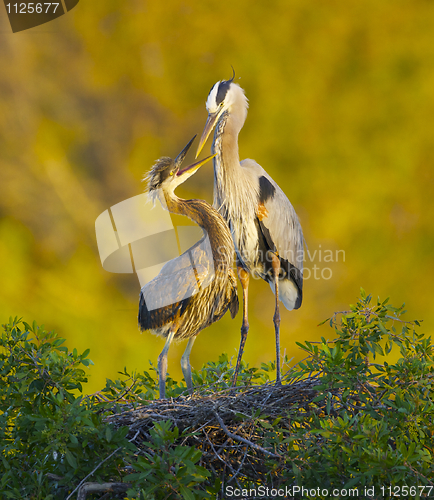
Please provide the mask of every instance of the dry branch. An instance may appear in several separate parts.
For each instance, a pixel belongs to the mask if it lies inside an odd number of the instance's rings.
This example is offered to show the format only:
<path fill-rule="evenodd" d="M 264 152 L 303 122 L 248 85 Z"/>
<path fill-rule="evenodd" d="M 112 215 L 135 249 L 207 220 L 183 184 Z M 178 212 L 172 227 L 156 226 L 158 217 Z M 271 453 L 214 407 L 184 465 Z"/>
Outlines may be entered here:
<path fill-rule="evenodd" d="M 102 492 L 119 493 L 125 493 L 131 486 L 130 484 L 126 483 L 84 483 L 80 488 L 77 496 L 77 500 L 85 500 L 88 493 L 98 493 Z"/>

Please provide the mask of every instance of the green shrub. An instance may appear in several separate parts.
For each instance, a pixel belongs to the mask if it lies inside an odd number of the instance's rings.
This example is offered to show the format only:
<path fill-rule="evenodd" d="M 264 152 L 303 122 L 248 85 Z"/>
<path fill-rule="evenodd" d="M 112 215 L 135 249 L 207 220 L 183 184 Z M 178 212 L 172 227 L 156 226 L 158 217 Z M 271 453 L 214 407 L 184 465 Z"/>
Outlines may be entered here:
<path fill-rule="evenodd" d="M 3 326 L 0 345 L 0 440 L 2 475 L 0 484 L 1 498 L 21 499 L 25 498 L 38 499 L 65 498 L 65 494 L 78 477 L 83 477 L 92 471 L 99 457 L 103 457 L 120 446 L 127 448 L 129 444 L 125 438 L 127 429 L 122 429 L 114 433 L 91 404 L 89 399 L 82 396 L 82 386 L 87 380 L 81 365 L 88 366 L 91 362 L 87 357 L 88 351 L 78 354 L 75 348 L 71 353 L 62 345 L 65 341 L 52 332 L 46 332 L 43 328 L 11 318 L 9 324 Z M 95 478 L 108 474 L 115 474 L 122 461 L 120 456 L 114 459 L 109 467 L 96 472 Z"/>
<path fill-rule="evenodd" d="M 277 488 L 289 485 L 308 488 L 357 488 L 361 497 L 365 488 L 375 486 L 375 497 L 388 496 L 379 487 L 412 486 L 415 499 L 426 495 L 434 488 L 433 441 L 434 430 L 433 375 L 434 349 L 430 338 L 418 332 L 421 323 L 402 320 L 404 309 L 391 307 L 387 301 L 374 301 L 362 291 L 361 297 L 349 311 L 335 314 L 329 321 L 336 338 L 331 341 L 299 343 L 307 358 L 285 372 L 284 382 L 295 388 L 309 383 L 311 399 L 295 400 L 276 416 L 274 404 L 233 414 L 232 421 L 207 421 L 201 426 L 186 426 L 182 431 L 167 417 L 155 421 L 148 431 L 123 424 L 122 416 L 144 405 L 157 405 L 157 373 L 153 366 L 142 374 L 130 374 L 125 370 L 117 381 L 108 380 L 105 388 L 95 395 L 83 396 L 83 385 L 87 380 L 83 368 L 91 363 L 86 352 L 68 351 L 56 334 L 15 319 L 3 326 L 0 347 L 0 438 L 1 498 L 46 500 L 72 498 L 84 481 L 126 483 L 124 493 L 109 497 L 139 500 L 225 498 L 225 488 L 254 489 L 261 485 Z M 217 362 L 210 362 L 193 374 L 198 408 L 214 396 L 223 402 L 230 388 L 234 368 L 224 353 Z M 268 384 L 275 365 L 269 362 L 258 369 L 244 366 L 235 394 L 262 387 L 269 391 L 284 391 Z M 215 463 L 211 461 L 204 435 L 219 435 L 220 442 Z M 167 396 L 176 397 L 185 392 L 185 385 L 168 378 Z M 236 472 L 233 463 L 240 463 Z M 248 437 L 241 443 L 240 436 Z"/>

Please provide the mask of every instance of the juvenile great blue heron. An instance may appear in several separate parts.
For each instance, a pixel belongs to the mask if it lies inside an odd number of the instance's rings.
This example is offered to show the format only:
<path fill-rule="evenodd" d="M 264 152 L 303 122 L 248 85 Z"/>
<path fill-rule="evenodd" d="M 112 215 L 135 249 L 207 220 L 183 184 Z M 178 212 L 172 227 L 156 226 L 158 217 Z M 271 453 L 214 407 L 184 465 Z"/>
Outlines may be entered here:
<path fill-rule="evenodd" d="M 182 371 L 190 393 L 192 392 L 191 370 L 189 356 L 195 339 L 199 332 L 222 317 L 229 308 L 232 318 L 238 313 L 238 302 L 235 274 L 231 268 L 234 249 L 229 229 L 223 217 L 204 200 L 185 200 L 177 197 L 174 193 L 176 187 L 186 180 L 203 164 L 213 156 L 182 169 L 180 167 L 194 139 L 193 138 L 175 160 L 165 156 L 156 162 L 147 176 L 149 196 L 153 199 L 157 198 L 170 212 L 187 216 L 204 230 L 204 237 L 184 254 L 166 263 L 158 275 L 141 289 L 138 320 L 141 330 L 149 330 L 153 333 L 165 337 L 166 342 L 158 360 L 160 398 L 164 398 L 167 367 L 167 355 L 172 340 L 188 339 L 187 346 L 181 360 Z"/>
<path fill-rule="evenodd" d="M 197 158 L 214 126 L 215 130 L 212 151 L 215 155 L 214 161 L 214 205 L 227 221 L 230 227 L 237 257 L 238 274 L 243 290 L 243 317 L 240 346 L 234 378 L 235 386 L 249 327 L 247 310 L 249 274 L 258 275 L 269 283 L 275 295 L 275 311 L 273 319 L 275 327 L 276 349 L 276 383 L 281 384 L 280 365 L 280 324 L 279 299 L 290 310 L 300 308 L 302 301 L 303 271 L 303 236 L 300 223 L 293 207 L 286 196 L 277 184 L 258 163 L 251 159 L 239 160 L 238 143 L 238 136 L 247 116 L 248 102 L 243 89 L 233 81 L 234 75 L 231 80 L 218 82 L 211 88 L 206 103 L 208 118 L 197 151 Z"/>

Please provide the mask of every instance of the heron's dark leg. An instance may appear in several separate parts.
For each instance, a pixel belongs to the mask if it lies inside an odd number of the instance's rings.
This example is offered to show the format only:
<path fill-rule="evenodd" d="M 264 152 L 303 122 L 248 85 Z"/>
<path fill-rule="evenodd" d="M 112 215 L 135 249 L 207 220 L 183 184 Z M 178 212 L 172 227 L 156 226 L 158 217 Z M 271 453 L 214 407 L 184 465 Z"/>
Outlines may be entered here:
<path fill-rule="evenodd" d="M 160 399 L 165 399 L 165 388 L 167 369 L 167 356 L 169 348 L 174 336 L 176 328 L 174 323 L 167 337 L 166 342 L 162 351 L 158 358 L 159 380 L 159 387 Z"/>
<path fill-rule="evenodd" d="M 248 316 L 248 293 L 249 277 L 249 273 L 242 268 L 241 266 L 237 266 L 238 275 L 242 286 L 243 292 L 243 321 L 241 329 L 241 338 L 238 356 L 232 385 L 235 386 L 237 381 L 238 373 L 240 368 L 244 347 L 246 341 L 247 335 L 249 329 Z"/>
<path fill-rule="evenodd" d="M 197 337 L 191 337 L 188 341 L 186 349 L 181 359 L 181 366 L 182 370 L 187 386 L 189 393 L 192 394 L 193 390 L 191 374 L 191 366 L 189 360 L 190 355 L 192 347 L 196 338 Z"/>
<path fill-rule="evenodd" d="M 275 312 L 273 318 L 275 329 L 276 351 L 276 385 L 281 385 L 280 360 L 280 322 L 279 299 L 279 286 L 278 286 L 280 270 L 280 260 L 276 254 L 270 252 L 271 256 L 271 261 L 275 286 Z"/>

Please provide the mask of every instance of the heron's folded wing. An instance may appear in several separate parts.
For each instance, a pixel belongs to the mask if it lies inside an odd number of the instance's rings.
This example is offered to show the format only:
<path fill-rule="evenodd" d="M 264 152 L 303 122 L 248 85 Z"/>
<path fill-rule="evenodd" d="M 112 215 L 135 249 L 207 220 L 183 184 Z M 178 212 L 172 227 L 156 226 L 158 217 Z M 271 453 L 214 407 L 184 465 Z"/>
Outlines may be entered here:
<path fill-rule="evenodd" d="M 304 240 L 302 229 L 295 211 L 290 201 L 278 185 L 259 164 L 252 160 L 248 159 L 241 162 L 244 168 L 248 169 L 251 176 L 258 180 L 258 194 L 257 221 L 259 230 L 262 236 L 265 248 L 277 253 L 281 262 L 281 266 L 287 275 L 296 286 L 299 292 L 296 307 L 301 305 L 302 298 L 303 278 Z"/>
<path fill-rule="evenodd" d="M 258 163 L 250 159 L 246 159 L 241 162 L 242 167 L 249 171 L 249 175 L 253 178 L 257 179 L 258 185 L 259 204 L 257 208 L 258 219 L 264 236 L 270 249 L 277 252 L 279 256 L 285 259 L 301 271 L 303 270 L 304 244 L 304 239 L 301 226 L 294 208 L 285 194 L 279 186 Z"/>
<path fill-rule="evenodd" d="M 177 314 L 182 314 L 193 296 L 198 293 L 207 279 L 208 275 L 208 269 L 201 265 L 193 266 L 190 264 L 178 269 L 174 266 L 169 274 L 167 267 L 165 274 L 161 273 L 155 278 L 144 286 L 141 290 L 139 308 L 139 324 L 142 330 L 159 328 L 165 325 L 174 319 Z"/>
<path fill-rule="evenodd" d="M 202 289 L 210 285 L 214 279 L 214 271 L 213 256 L 208 236 L 204 235 L 198 242 L 177 258 L 171 260 L 164 265 L 158 276 L 144 286 L 141 291 L 139 310 L 139 323 L 141 330 L 159 328 L 173 320 L 176 314 L 182 314 L 193 296 Z"/>

